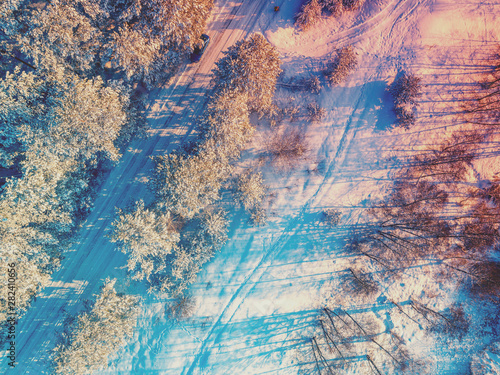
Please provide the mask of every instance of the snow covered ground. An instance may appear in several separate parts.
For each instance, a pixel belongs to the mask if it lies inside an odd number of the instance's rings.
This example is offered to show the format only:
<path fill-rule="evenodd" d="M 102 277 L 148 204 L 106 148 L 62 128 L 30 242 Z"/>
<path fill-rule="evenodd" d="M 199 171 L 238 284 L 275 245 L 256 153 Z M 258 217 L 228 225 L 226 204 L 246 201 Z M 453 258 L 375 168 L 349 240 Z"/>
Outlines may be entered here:
<path fill-rule="evenodd" d="M 481 0 L 448 1 L 388 0 L 369 0 L 360 10 L 336 19 L 325 19 L 306 32 L 298 33 L 293 27 L 293 15 L 301 5 L 296 1 L 222 0 L 217 2 L 207 29 L 212 41 L 200 63 L 187 66 L 172 85 L 151 94 L 149 110 L 151 137 L 133 143 L 117 166 L 112 170 L 96 200 L 95 208 L 84 224 L 71 253 L 67 254 L 60 271 L 53 275 L 54 285 L 45 289 L 19 324 L 18 366 L 7 373 L 26 374 L 49 374 L 48 352 L 53 347 L 65 315 L 77 311 L 83 300 L 91 298 L 108 276 L 124 278 L 125 257 L 105 238 L 116 209 L 146 195 L 145 181 L 152 165 L 148 157 L 172 150 L 193 127 L 205 104 L 211 69 L 223 50 L 253 32 L 262 32 L 281 54 L 286 76 L 300 75 L 323 68 L 336 48 L 352 44 L 358 54 L 359 66 L 345 83 L 333 88 L 325 87 L 318 96 L 278 89 L 278 100 L 300 106 L 316 100 L 327 111 L 324 121 L 310 124 L 302 120 L 282 126 L 300 126 L 305 130 L 309 147 L 308 155 L 291 170 L 282 170 L 268 163 L 260 163 L 270 189 L 268 204 L 269 223 L 262 227 L 249 227 L 247 215 L 229 205 L 231 224 L 228 243 L 203 270 L 190 290 L 197 303 L 191 319 L 173 323 L 165 315 L 165 297 L 147 295 L 139 284 L 121 282 L 121 290 L 144 295 L 144 307 L 135 336 L 105 374 L 296 374 L 304 348 L 304 339 L 314 331 L 319 308 L 327 303 L 353 313 L 371 312 L 384 329 L 398 327 L 411 352 L 428 362 L 422 374 L 468 374 L 471 355 L 491 344 L 469 334 L 461 344 L 438 342 L 393 312 L 394 308 L 386 300 L 419 297 L 438 309 L 449 304 L 458 294 L 453 285 L 438 285 L 429 277 L 433 270 L 424 266 L 407 272 L 369 303 L 347 295 L 340 290 L 338 278 L 355 260 L 340 255 L 342 228 L 357 221 L 360 210 L 381 194 L 400 158 L 408 156 L 411 151 L 437 143 L 451 129 L 462 126 L 454 114 L 453 105 L 468 76 L 478 70 L 475 62 L 484 58 L 500 38 L 500 3 Z M 395 120 L 386 88 L 401 68 L 423 77 L 424 94 L 420 100 L 417 126 L 409 131 L 389 128 Z M 257 166 L 270 130 L 261 124 L 253 142 L 244 156 L 241 166 Z M 331 208 L 340 209 L 343 215 L 339 230 L 332 230 L 321 222 L 321 211 Z M 475 363 L 498 357 L 498 345 L 491 345 L 487 351 L 474 359 Z M 482 160 L 477 169 L 488 179 L 488 167 L 498 160 Z M 500 369 L 490 362 L 490 374 L 500 374 Z M 367 368 L 360 365 L 351 372 L 362 374 Z M 274 4 L 282 7 L 278 13 L 272 12 Z"/>

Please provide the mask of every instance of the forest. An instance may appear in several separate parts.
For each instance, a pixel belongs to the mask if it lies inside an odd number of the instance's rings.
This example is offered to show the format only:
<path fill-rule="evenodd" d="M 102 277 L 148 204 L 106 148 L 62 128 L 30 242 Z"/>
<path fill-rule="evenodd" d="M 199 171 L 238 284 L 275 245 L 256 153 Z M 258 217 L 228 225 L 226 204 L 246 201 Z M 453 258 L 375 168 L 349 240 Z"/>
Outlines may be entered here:
<path fill-rule="evenodd" d="M 51 275 L 59 266 L 79 226 L 91 209 L 95 190 L 106 173 L 121 156 L 123 149 L 131 139 L 145 134 L 144 97 L 141 87 L 155 85 L 168 79 L 191 51 L 213 5 L 211 1 L 63 1 L 37 2 L 19 0 L 0 3 L 0 162 L 2 174 L 0 204 L 0 254 L 2 274 L 7 274 L 8 264 L 15 263 L 17 275 L 16 294 L 16 313 L 21 316 L 38 292 L 50 283 Z M 7 308 L 7 279 L 1 278 L 0 321 L 5 323 Z"/>
<path fill-rule="evenodd" d="M 282 373 L 347 374 L 433 374 L 438 360 L 414 343 L 455 351 L 460 373 L 478 375 L 489 365 L 478 365 L 479 346 L 470 342 L 477 335 L 485 346 L 498 342 L 500 283 L 500 179 L 496 170 L 500 92 L 500 49 L 498 43 L 469 53 L 473 62 L 457 66 L 473 72 L 439 92 L 438 74 L 431 76 L 407 47 L 391 52 L 395 17 L 388 33 L 376 31 L 369 16 L 383 5 L 363 0 L 307 0 L 280 14 L 280 6 L 221 5 L 213 0 L 60 0 L 42 1 L 14 0 L 0 2 L 0 268 L 5 276 L 15 271 L 15 315 L 22 320 L 74 251 L 100 189 L 134 141 L 147 143 L 159 129 L 150 129 L 160 111 L 170 112 L 162 124 L 190 123 L 177 148 L 158 147 L 145 158 L 154 166 L 135 176 L 147 189 L 121 200 L 100 232 L 111 250 L 126 260 L 122 264 L 110 263 L 113 276 L 85 282 L 102 284 L 89 300 L 67 296 L 50 327 L 57 339 L 42 348 L 48 372 L 67 375 L 120 371 L 121 354 L 130 373 L 168 367 L 180 373 L 224 373 L 228 369 L 250 371 L 273 361 Z M 223 50 L 205 53 L 206 65 L 189 65 L 190 55 L 209 24 L 233 30 L 236 39 L 210 29 L 211 41 Z M 0 342 L 8 342 L 12 282 L 0 279 Z M 148 96 L 154 89 L 184 90 L 176 103 Z M 369 194 L 355 183 L 372 179 Z M 438 104 L 449 107 L 445 116 L 433 110 Z M 200 104 L 200 108 L 186 113 L 177 109 Z M 401 14 L 416 18 L 413 9 L 402 8 Z M 459 75 L 450 64 L 447 80 Z M 382 47 L 370 45 L 377 37 L 383 39 Z M 255 17 L 255 23 L 237 23 Z"/>

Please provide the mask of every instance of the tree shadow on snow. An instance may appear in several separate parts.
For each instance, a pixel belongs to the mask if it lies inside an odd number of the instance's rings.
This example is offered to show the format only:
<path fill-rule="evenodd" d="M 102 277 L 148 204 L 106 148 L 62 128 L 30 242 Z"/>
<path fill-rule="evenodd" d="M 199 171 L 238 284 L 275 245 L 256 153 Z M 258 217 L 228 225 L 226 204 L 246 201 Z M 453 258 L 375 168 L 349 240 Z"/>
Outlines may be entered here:
<path fill-rule="evenodd" d="M 373 81 L 365 84 L 365 90 L 371 98 L 366 101 L 367 106 L 374 112 L 375 123 L 374 124 L 374 130 L 377 132 L 383 132 L 392 129 L 396 121 L 396 117 L 393 111 L 393 107 L 391 94 L 387 90 L 388 86 L 386 81 Z"/>

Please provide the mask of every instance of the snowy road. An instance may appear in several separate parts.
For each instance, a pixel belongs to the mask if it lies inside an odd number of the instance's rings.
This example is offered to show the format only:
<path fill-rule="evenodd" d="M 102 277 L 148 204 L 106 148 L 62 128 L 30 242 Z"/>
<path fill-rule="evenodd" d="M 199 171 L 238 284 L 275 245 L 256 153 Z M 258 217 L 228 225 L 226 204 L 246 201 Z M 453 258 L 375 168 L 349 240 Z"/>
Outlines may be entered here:
<path fill-rule="evenodd" d="M 260 13 L 269 2 L 262 0 L 236 2 L 223 0 L 217 1 L 205 32 L 211 36 L 211 42 L 200 62 L 187 65 L 171 86 L 154 93 L 155 97 L 151 99 L 148 118 L 152 136 L 144 140 L 132 142 L 120 161 L 112 170 L 103 185 L 96 199 L 94 208 L 81 229 L 71 250 L 66 256 L 59 271 L 53 274 L 53 283 L 43 291 L 33 303 L 27 314 L 21 319 L 18 326 L 17 359 L 19 364 L 12 372 L 19 374 L 36 374 L 49 373 L 47 361 L 48 352 L 52 349 L 56 341 L 56 331 L 60 329 L 66 313 L 73 314 L 85 299 L 91 299 L 93 294 L 97 292 L 106 277 L 124 276 L 124 271 L 118 268 L 126 263 L 125 256 L 116 250 L 105 236 L 115 216 L 115 208 L 124 206 L 147 194 L 145 180 L 152 167 L 150 156 L 165 153 L 177 146 L 196 124 L 196 119 L 202 112 L 206 102 L 209 89 L 210 72 L 214 66 L 214 62 L 221 57 L 221 51 L 225 50 L 236 41 L 245 37 L 254 27 Z"/>

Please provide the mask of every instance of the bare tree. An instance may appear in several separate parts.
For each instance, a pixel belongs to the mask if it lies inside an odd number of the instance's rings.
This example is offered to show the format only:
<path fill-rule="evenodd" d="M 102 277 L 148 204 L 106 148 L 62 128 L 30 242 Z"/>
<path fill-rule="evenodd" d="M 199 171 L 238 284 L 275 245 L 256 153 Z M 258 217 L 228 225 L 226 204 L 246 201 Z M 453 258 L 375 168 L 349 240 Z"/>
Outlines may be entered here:
<path fill-rule="evenodd" d="M 190 318 L 193 314 L 195 310 L 196 306 L 196 298 L 189 294 L 186 294 L 172 300 L 166 307 L 168 315 L 177 320 L 182 320 Z"/>
<path fill-rule="evenodd" d="M 322 220 L 332 227 L 336 226 L 340 223 L 341 213 L 339 210 L 331 209 L 327 209 L 322 212 Z"/>
<path fill-rule="evenodd" d="M 321 107 L 317 103 L 313 102 L 314 103 L 309 103 L 307 107 L 308 114 L 310 121 L 315 122 L 321 121 L 324 117 L 326 113 L 325 109 Z"/>
<path fill-rule="evenodd" d="M 410 304 L 411 308 L 426 320 L 429 331 L 447 335 L 447 336 L 460 339 L 468 332 L 470 324 L 470 318 L 464 311 L 463 306 L 456 304 L 441 312 L 434 309 L 414 299 L 410 299 Z"/>
<path fill-rule="evenodd" d="M 286 167 L 290 167 L 294 161 L 304 156 L 307 150 L 307 144 L 304 133 L 299 128 L 292 128 L 284 131 L 276 131 L 268 142 L 267 147 L 269 153 L 275 162 L 279 165 Z"/>
<path fill-rule="evenodd" d="M 369 296 L 374 294 L 379 291 L 379 287 L 377 283 L 373 281 L 371 274 L 366 274 L 360 273 L 357 269 L 356 271 L 351 268 L 350 267 L 343 278 L 343 288 L 347 291 L 365 296 Z"/>

